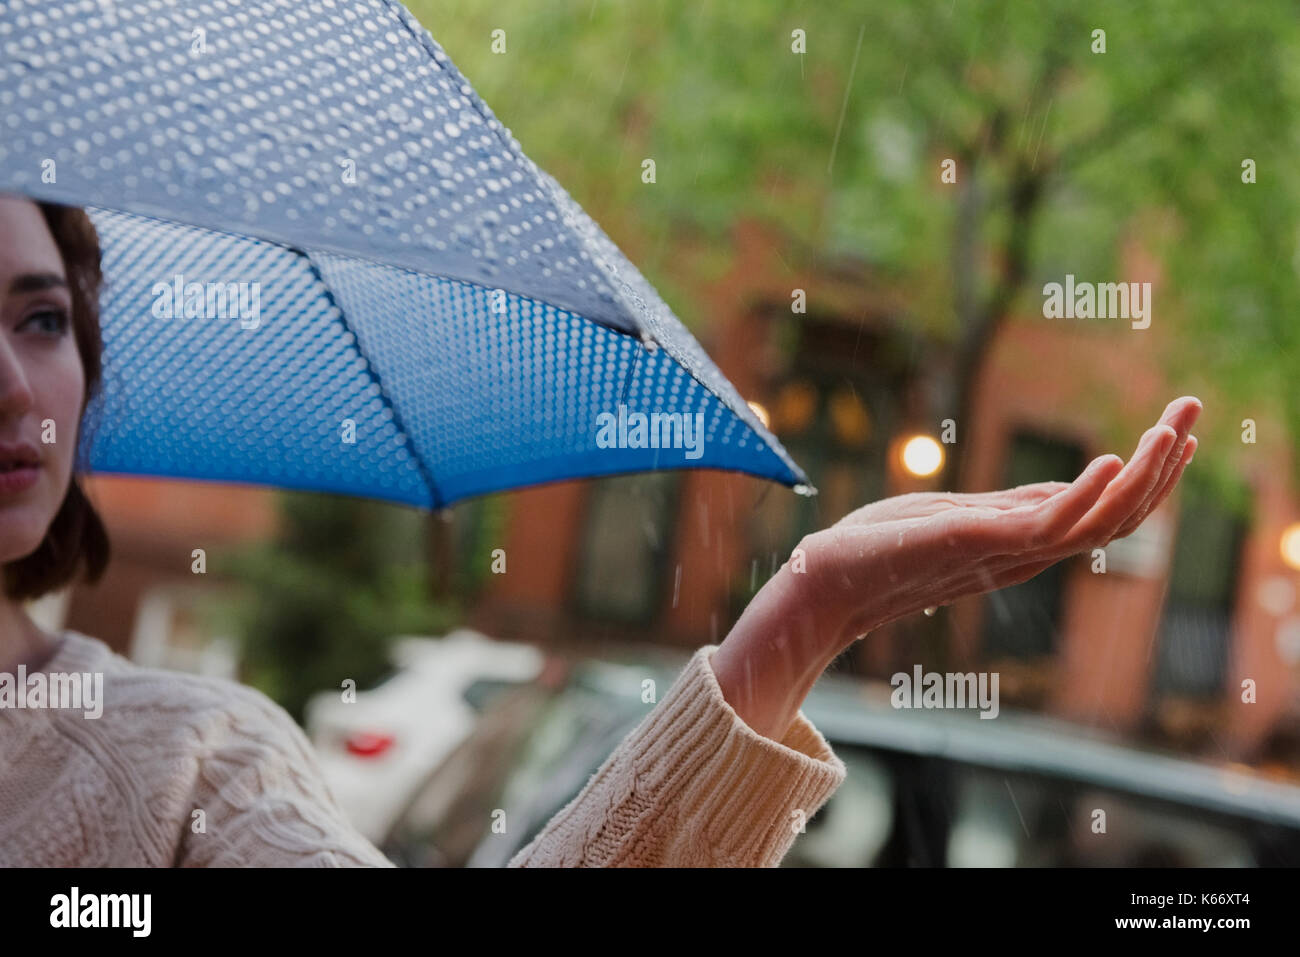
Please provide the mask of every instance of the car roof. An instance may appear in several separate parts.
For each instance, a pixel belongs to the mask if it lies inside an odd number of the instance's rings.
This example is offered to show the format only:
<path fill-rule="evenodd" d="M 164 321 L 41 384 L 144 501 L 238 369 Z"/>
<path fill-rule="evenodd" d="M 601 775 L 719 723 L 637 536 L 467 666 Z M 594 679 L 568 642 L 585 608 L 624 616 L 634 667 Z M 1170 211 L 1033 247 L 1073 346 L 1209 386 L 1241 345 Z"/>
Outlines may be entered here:
<path fill-rule="evenodd" d="M 941 759 L 994 770 L 1067 779 L 1157 800 L 1300 828 L 1300 786 L 1264 778 L 1242 765 L 1219 764 L 1137 746 L 1094 728 L 1047 715 L 1002 708 L 995 719 L 980 719 L 977 711 L 898 709 L 891 706 L 889 685 L 826 672 L 808 695 L 801 710 L 834 748 L 854 746 Z M 633 665 L 583 659 L 575 677 L 586 688 L 620 696 L 635 692 L 646 677 L 652 677 L 664 691 L 680 671 L 660 661 Z"/>
<path fill-rule="evenodd" d="M 812 690 L 801 710 L 833 745 L 854 745 L 941 758 L 991 769 L 1069 779 L 1156 799 L 1300 828 L 1300 786 L 1265 778 L 1241 765 L 1220 764 L 1133 745 L 1097 729 L 1047 715 L 1002 708 L 995 719 L 981 719 L 977 711 L 898 709 L 889 704 L 890 686 L 825 675 Z"/>

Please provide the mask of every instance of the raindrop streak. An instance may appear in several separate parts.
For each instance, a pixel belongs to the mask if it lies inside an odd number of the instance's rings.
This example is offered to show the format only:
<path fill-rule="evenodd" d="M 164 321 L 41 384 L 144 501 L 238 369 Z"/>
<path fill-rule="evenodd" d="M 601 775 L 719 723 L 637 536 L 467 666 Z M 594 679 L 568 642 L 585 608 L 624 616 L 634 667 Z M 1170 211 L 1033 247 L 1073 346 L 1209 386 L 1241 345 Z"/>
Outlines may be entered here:
<path fill-rule="evenodd" d="M 865 30 L 865 24 L 861 24 L 854 55 L 845 91 L 838 123 L 827 168 L 827 176 L 829 177 L 833 168 L 847 108 Z"/>
<path fill-rule="evenodd" d="M 1003 779 L 1022 827 L 1025 832 L 1026 836 L 1031 836 L 1023 815 L 1015 798 L 1009 779 Z"/>

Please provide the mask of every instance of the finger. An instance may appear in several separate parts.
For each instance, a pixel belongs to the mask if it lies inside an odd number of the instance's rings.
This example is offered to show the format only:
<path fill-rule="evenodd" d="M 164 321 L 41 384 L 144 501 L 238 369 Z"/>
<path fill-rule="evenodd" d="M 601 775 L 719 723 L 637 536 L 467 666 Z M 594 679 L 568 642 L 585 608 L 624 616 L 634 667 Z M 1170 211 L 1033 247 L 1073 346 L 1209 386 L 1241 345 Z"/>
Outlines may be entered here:
<path fill-rule="evenodd" d="M 1033 529 L 1022 541 L 1020 551 L 1029 551 L 1047 547 L 1056 542 L 1093 508 L 1123 467 L 1122 461 L 1113 454 L 1096 458 L 1069 487 L 1032 508 Z"/>
<path fill-rule="evenodd" d="M 1190 464 L 1198 446 L 1198 440 L 1194 435 L 1189 437 L 1183 448 L 1178 462 L 1159 493 L 1147 509 L 1141 520 L 1135 523 L 1128 523 L 1132 526 L 1112 538 L 1121 538 L 1133 532 L 1147 518 L 1161 506 L 1178 483 L 1184 471 Z"/>
<path fill-rule="evenodd" d="M 1175 429 L 1177 438 L 1163 466 L 1160 478 L 1141 506 L 1130 519 L 1123 524 L 1113 537 L 1122 538 L 1132 533 L 1159 504 L 1171 489 L 1174 472 L 1180 467 L 1191 428 L 1200 414 L 1202 407 L 1200 401 L 1193 397 L 1183 397 L 1170 403 L 1159 422 Z"/>
<path fill-rule="evenodd" d="M 1009 505 L 1015 507 L 1035 505 L 1069 488 L 1072 483 L 1055 481 L 1030 484 L 1018 487 L 1009 491 Z"/>
<path fill-rule="evenodd" d="M 980 509 L 970 508 L 953 512 L 953 521 L 964 526 L 964 533 L 977 548 L 987 555 L 1018 554 L 1042 547 L 1054 538 L 1065 534 L 1078 518 L 1087 512 L 1123 465 L 1116 455 L 1107 455 L 1094 460 L 1073 483 L 1035 504 L 1001 510 L 993 508 Z"/>
<path fill-rule="evenodd" d="M 1007 509 L 1033 505 L 1051 497 L 1069 487 L 1070 483 L 1053 481 L 1028 484 L 1013 488 L 981 493 L 952 493 L 947 496 L 954 504 L 966 506 L 980 506 Z"/>
<path fill-rule="evenodd" d="M 1189 435 L 1181 454 L 1179 461 L 1154 504 L 1152 510 L 1159 507 L 1177 485 L 1184 471 L 1190 464 L 1199 446 L 1199 439 L 1194 435 Z"/>
<path fill-rule="evenodd" d="M 1162 475 L 1160 486 L 1152 495 L 1139 514 L 1125 523 L 1112 539 L 1125 537 L 1131 534 L 1161 505 L 1176 486 L 1198 446 L 1198 439 L 1190 434 L 1186 440 L 1175 448 L 1170 457 L 1173 463 L 1166 475 Z"/>
<path fill-rule="evenodd" d="M 1192 397 L 1183 397 L 1170 403 L 1160 421 L 1175 429 L 1177 437 L 1174 446 L 1165 462 L 1160 479 L 1156 488 L 1146 504 L 1149 505 L 1164 487 L 1173 471 L 1181 460 L 1186 441 L 1191 429 L 1199 415 L 1202 407 L 1200 401 Z"/>
<path fill-rule="evenodd" d="M 1026 561 L 1017 556 L 1007 556 L 985 562 L 971 574 L 954 584 L 951 589 L 952 600 L 965 595 L 980 594 L 1020 584 L 1031 579 L 1058 562 L 1071 556 L 1076 551 L 1068 551 L 1045 558 Z M 1175 487 L 1183 471 L 1190 463 L 1198 446 L 1198 439 L 1194 436 L 1189 436 L 1180 460 L 1164 490 L 1164 494 L 1155 503 L 1152 510 L 1159 507 L 1170 490 Z"/>
<path fill-rule="evenodd" d="M 1021 584 L 1035 577 L 1053 565 L 1075 553 L 1071 551 L 1045 558 L 1025 561 L 1015 556 L 1008 556 L 983 563 L 972 573 L 952 585 L 944 605 L 965 596 L 985 593 Z M 1195 435 L 1190 435 L 1184 445 L 1180 459 L 1159 496 L 1151 507 L 1151 511 L 1158 507 L 1176 485 L 1186 467 L 1191 463 L 1199 443 Z"/>
<path fill-rule="evenodd" d="M 925 518 L 947 511 L 964 509 L 1005 510 L 1036 504 L 1069 487 L 1065 482 L 1040 482 L 1009 489 L 977 493 L 911 493 L 872 503 L 855 510 L 833 524 L 842 527 L 878 524 L 883 521 Z"/>
<path fill-rule="evenodd" d="M 1176 431 L 1167 425 L 1157 425 L 1144 434 L 1133 457 L 1104 492 L 1097 503 L 1064 537 L 1059 544 L 1075 552 L 1081 550 L 1091 543 L 1104 543 L 1110 541 L 1114 534 L 1142 504 L 1159 479 L 1164 462 L 1176 437 Z"/>

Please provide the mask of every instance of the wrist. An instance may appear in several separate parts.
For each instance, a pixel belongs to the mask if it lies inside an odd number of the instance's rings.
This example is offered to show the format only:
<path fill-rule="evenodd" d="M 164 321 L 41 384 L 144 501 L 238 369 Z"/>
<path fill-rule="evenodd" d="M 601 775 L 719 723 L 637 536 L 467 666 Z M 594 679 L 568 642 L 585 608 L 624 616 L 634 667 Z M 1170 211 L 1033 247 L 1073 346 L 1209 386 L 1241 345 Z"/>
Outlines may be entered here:
<path fill-rule="evenodd" d="M 792 575 L 802 580 L 796 588 L 800 594 L 795 600 L 808 604 L 814 609 L 818 630 L 827 644 L 827 664 L 876 626 L 868 591 L 843 568 L 835 557 L 841 553 L 833 527 L 805 536 L 793 553 L 801 558 L 803 572 Z M 791 568 L 796 567 L 792 559 Z"/>
<path fill-rule="evenodd" d="M 755 596 L 712 657 L 712 665 L 724 697 L 745 723 L 758 733 L 778 740 L 786 733 L 816 680 L 843 648 L 841 641 L 843 631 L 820 602 L 818 592 L 807 571 L 797 571 L 797 554 Z"/>

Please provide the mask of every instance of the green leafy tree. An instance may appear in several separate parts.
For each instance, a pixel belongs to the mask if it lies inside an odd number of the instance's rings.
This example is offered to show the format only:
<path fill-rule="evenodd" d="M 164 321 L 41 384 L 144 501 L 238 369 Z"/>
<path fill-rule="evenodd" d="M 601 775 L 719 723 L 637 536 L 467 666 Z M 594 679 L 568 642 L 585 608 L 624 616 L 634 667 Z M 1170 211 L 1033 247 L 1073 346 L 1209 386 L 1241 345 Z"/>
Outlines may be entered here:
<path fill-rule="evenodd" d="M 275 541 L 217 556 L 213 569 L 241 582 L 248 597 L 237 607 L 235 617 L 242 644 L 244 679 L 271 696 L 301 723 L 305 702 L 315 692 L 340 689 L 347 678 L 361 690 L 377 682 L 389 669 L 387 652 L 392 638 L 402 634 L 443 634 L 459 616 L 453 598 L 434 603 L 430 598 L 430 567 L 426 555 L 429 518 L 416 510 L 373 500 L 296 492 L 280 493 L 282 529 Z"/>
<path fill-rule="evenodd" d="M 933 415 L 967 420 L 972 378 L 998 329 L 1012 314 L 1042 310 L 1042 281 L 1074 274 L 1119 280 L 1122 240 L 1134 240 L 1162 261 L 1169 291 L 1156 321 L 1178 321 L 1177 349 L 1165 360 L 1172 375 L 1238 407 L 1277 409 L 1300 435 L 1300 337 L 1293 315 L 1297 299 L 1297 184 L 1290 167 L 1297 143 L 1293 109 L 1300 87 L 1300 20 L 1288 2 L 1093 3 L 935 0 L 891 4 L 682 1 L 636 3 L 413 0 L 414 9 L 533 158 L 554 174 L 630 254 L 689 324 L 697 313 L 683 292 L 698 276 L 679 276 L 664 268 L 675 239 L 689 232 L 717 238 L 741 215 L 778 222 L 812 258 L 846 251 L 872 262 L 910 305 L 909 322 L 953 344 L 954 364 L 941 378 Z M 1118 428 L 1123 396 L 1097 396 L 1096 416 Z M 657 183 L 641 183 L 641 161 L 656 159 Z M 940 182 L 944 159 L 955 159 L 956 183 Z M 492 53 L 491 31 L 505 30 L 506 53 Z M 1256 183 L 1242 182 L 1246 159 L 1254 160 Z M 700 262 L 701 275 L 726 264 Z"/>

